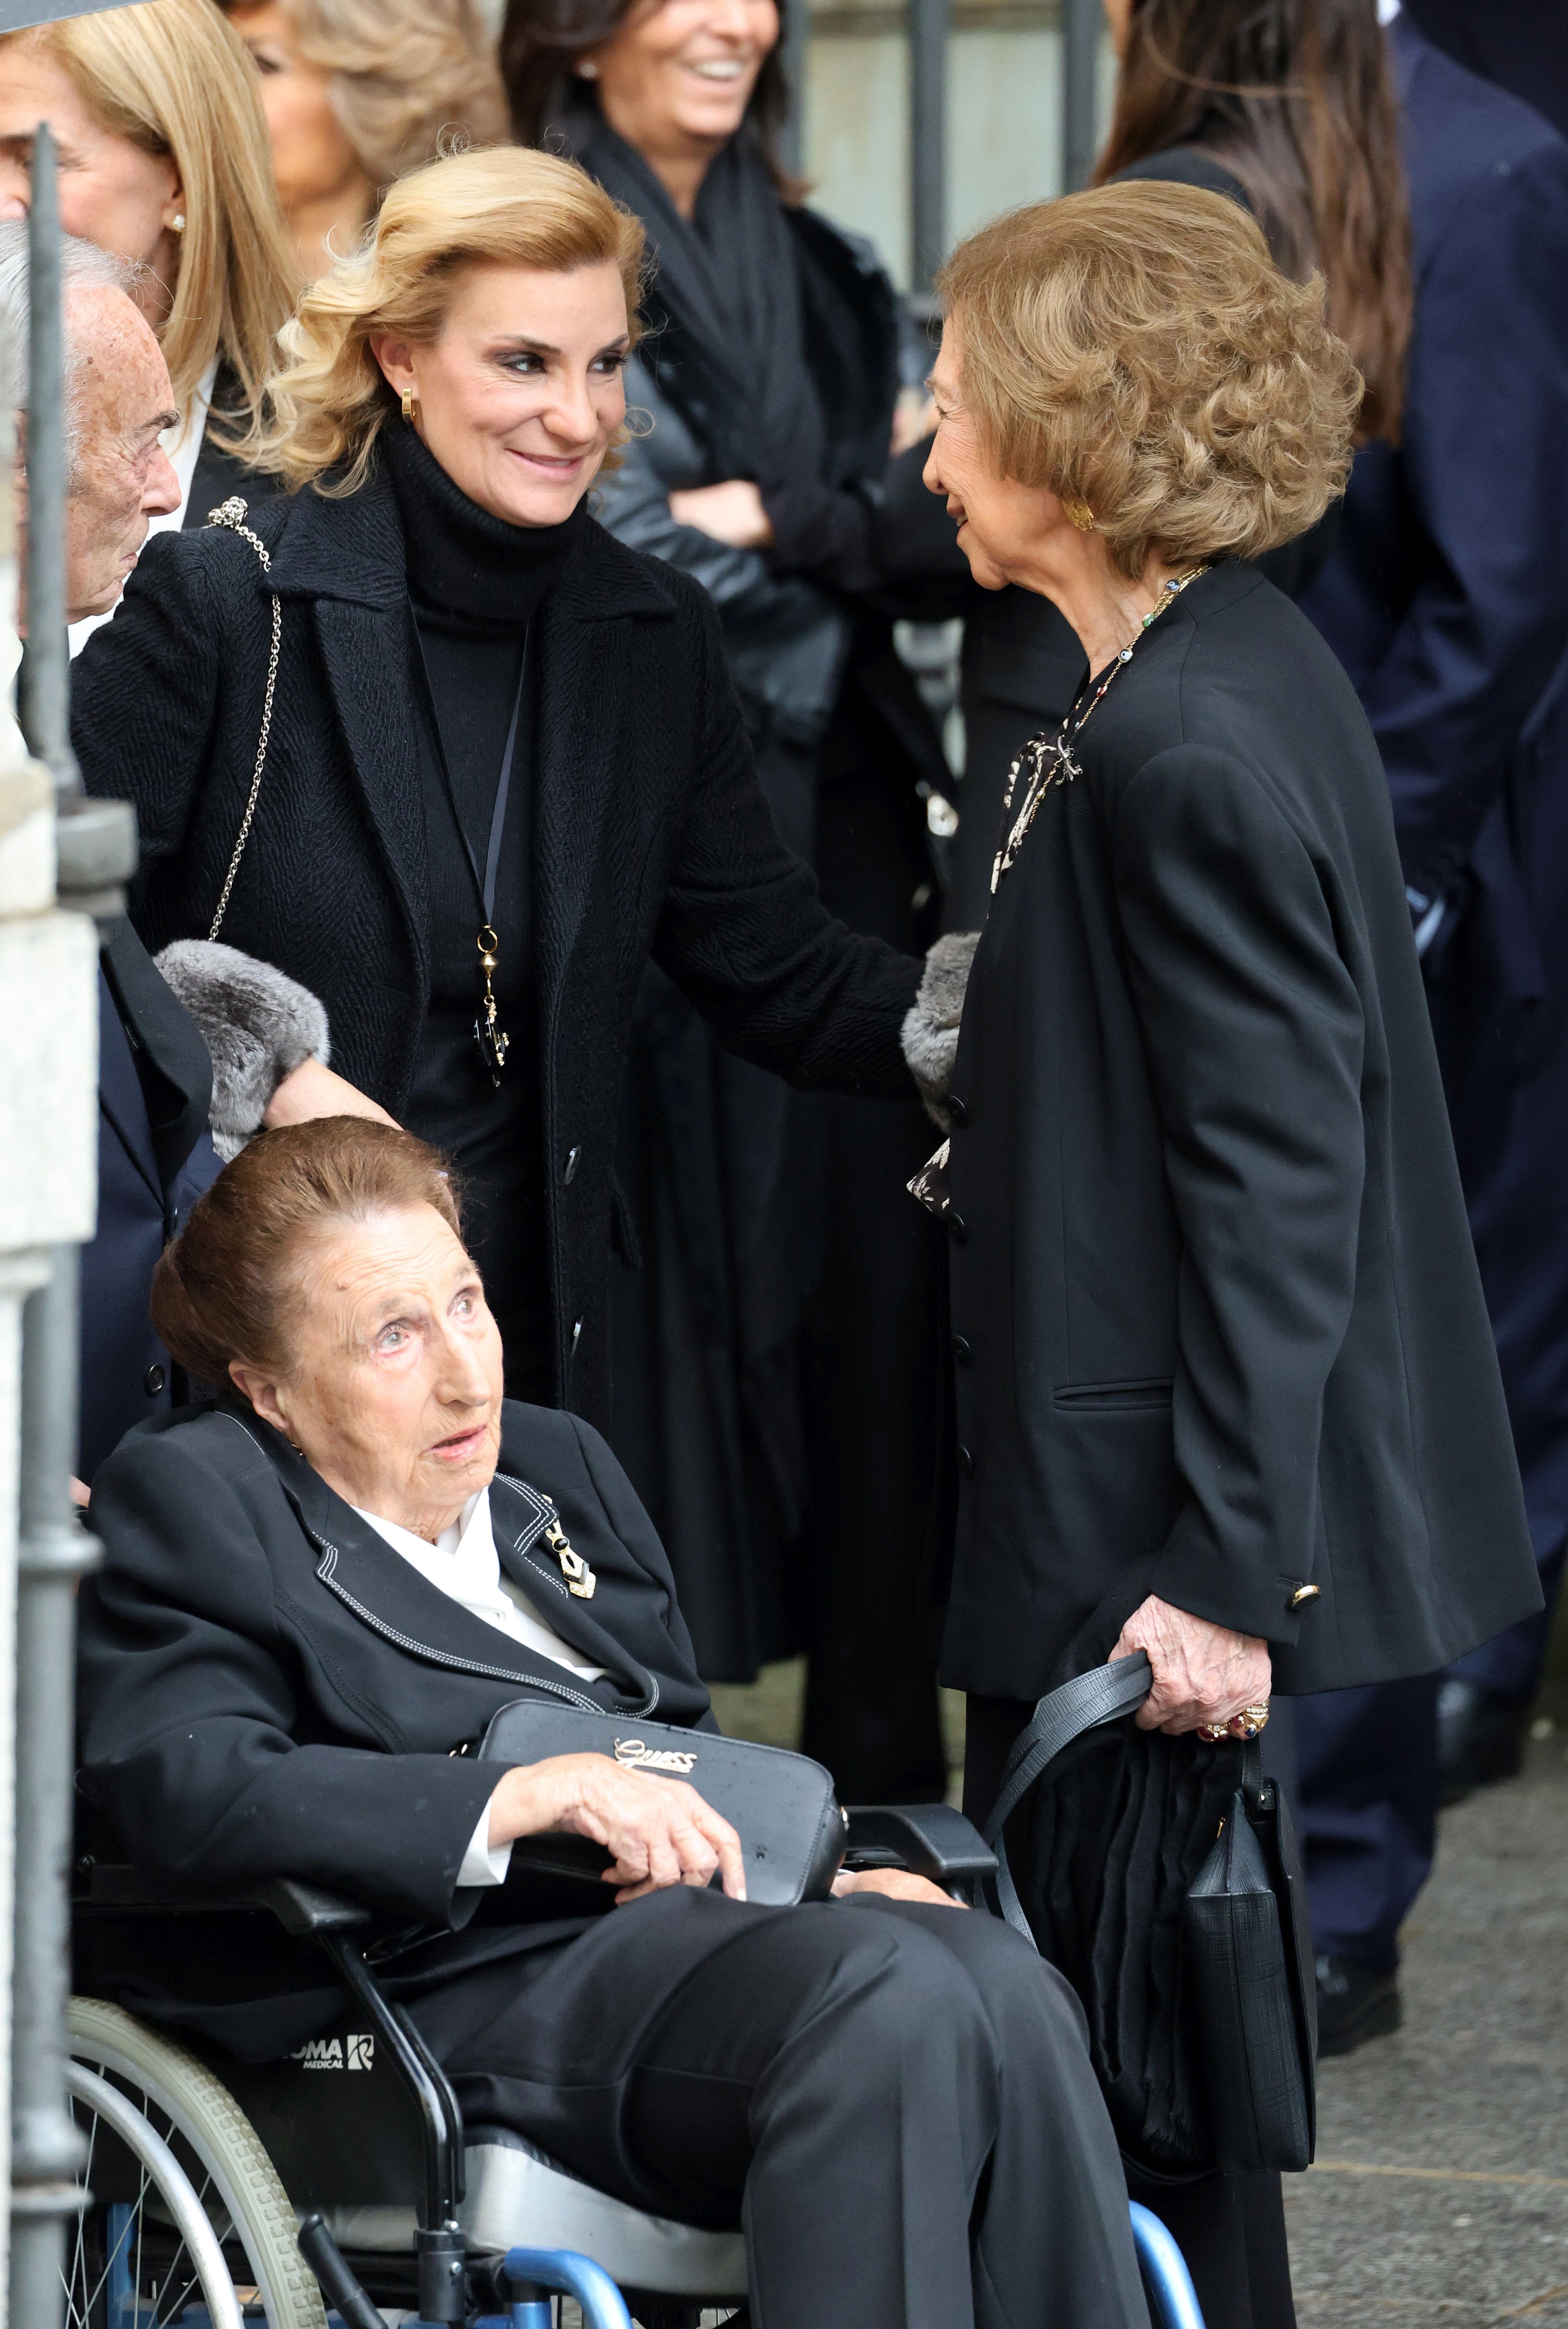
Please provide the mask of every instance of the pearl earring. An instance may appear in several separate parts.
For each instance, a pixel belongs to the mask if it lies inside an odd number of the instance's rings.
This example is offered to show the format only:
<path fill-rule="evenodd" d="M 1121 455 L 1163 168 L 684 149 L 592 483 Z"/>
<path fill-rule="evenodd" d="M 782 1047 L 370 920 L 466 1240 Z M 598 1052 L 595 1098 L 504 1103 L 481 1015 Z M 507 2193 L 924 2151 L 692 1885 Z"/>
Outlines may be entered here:
<path fill-rule="evenodd" d="M 578 63 L 575 69 L 578 77 L 591 80 L 599 78 L 599 66 L 590 60 L 585 60 Z"/>
<path fill-rule="evenodd" d="M 186 230 L 186 221 L 184 214 L 176 213 L 170 222 L 172 230 L 179 234 L 183 234 Z"/>

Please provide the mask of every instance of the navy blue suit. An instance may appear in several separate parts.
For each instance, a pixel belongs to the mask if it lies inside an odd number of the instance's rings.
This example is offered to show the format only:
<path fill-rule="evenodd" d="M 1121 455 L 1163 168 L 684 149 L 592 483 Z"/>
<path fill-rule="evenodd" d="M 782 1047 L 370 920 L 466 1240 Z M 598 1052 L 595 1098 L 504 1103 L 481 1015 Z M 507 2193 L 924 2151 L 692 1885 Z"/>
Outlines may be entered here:
<path fill-rule="evenodd" d="M 1428 988 L 1469 1213 L 1499 1356 L 1537 1559 L 1550 1589 L 1568 1530 L 1568 1216 L 1560 1193 L 1568 1133 L 1568 569 L 1563 548 L 1568 487 L 1568 146 L 1538 113 L 1450 61 L 1402 16 L 1388 34 L 1401 101 L 1416 268 L 1416 306 L 1403 442 L 1357 455 L 1338 548 L 1303 603 L 1354 678 L 1385 760 L 1404 875 L 1424 940 Z M 1430 1870 L 1435 1825 L 1434 1678 L 1299 1703 L 1303 1825 L 1318 1947 L 1384 1968 L 1395 1962 L 1397 1926 Z M 1523 1698 L 1532 1689 L 1545 1627 L 1539 1616 L 1470 1655 L 1460 1670 Z"/>
<path fill-rule="evenodd" d="M 78 1472 L 87 1483 L 129 1428 L 171 1404 L 174 1364 L 152 1329 L 147 1308 L 153 1273 L 166 1240 L 220 1167 L 208 1129 L 212 1074 L 206 1046 L 195 1023 L 168 987 L 127 919 L 110 924 L 100 947 L 99 1205 L 96 1236 L 82 1250 L 80 1268 L 80 1399 Z"/>

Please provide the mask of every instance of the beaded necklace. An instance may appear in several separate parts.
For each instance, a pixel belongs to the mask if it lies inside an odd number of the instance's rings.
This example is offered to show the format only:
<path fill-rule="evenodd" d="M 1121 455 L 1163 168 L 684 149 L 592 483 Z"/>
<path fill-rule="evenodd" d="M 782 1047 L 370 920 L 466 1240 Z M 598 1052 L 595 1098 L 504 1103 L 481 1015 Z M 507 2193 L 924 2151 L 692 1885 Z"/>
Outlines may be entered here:
<path fill-rule="evenodd" d="M 1131 661 L 1138 637 L 1120 649 L 1100 678 L 1081 715 L 1073 719 L 1090 681 L 1086 680 L 1075 696 L 1054 740 L 1043 732 L 1028 740 L 1010 768 L 1004 805 L 1004 816 L 1011 812 L 1019 774 L 1028 767 L 1024 801 L 995 857 L 990 886 L 993 895 L 1017 857 L 1046 789 L 1071 782 L 1082 770 L 1070 748 L 1123 666 Z M 1139 638 L 1185 589 L 1209 570 L 1206 562 L 1165 582 L 1156 606 L 1141 620 Z"/>

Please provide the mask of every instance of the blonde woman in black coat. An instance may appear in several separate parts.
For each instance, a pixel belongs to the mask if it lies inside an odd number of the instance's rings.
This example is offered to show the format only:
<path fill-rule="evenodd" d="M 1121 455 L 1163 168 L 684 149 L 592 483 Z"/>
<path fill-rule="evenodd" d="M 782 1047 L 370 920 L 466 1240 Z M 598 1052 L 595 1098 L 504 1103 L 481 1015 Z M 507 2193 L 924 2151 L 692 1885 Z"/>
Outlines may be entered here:
<path fill-rule="evenodd" d="M 337 1070 L 456 1160 L 468 1193 L 473 1243 L 508 1346 L 509 1390 L 603 1417 L 609 1376 L 603 1315 L 612 1229 L 611 1145 L 631 1003 L 651 952 L 734 1050 L 805 1086 L 894 1095 L 909 1089 L 897 1039 L 919 966 L 830 920 L 808 872 L 779 842 L 758 785 L 710 601 L 696 585 L 605 534 L 583 504 L 624 420 L 623 364 L 633 344 L 643 230 L 574 166 L 543 154 L 502 149 L 439 161 L 393 186 L 367 249 L 315 285 L 285 336 L 290 363 L 272 386 L 277 421 L 261 457 L 294 494 L 212 530 L 156 540 L 77 677 L 73 733 L 89 789 L 134 799 L 143 849 L 132 912 L 151 945 L 217 932 L 300 980 L 328 1009 Z M 258 758 L 273 647 L 274 593 L 281 616 L 265 765 Z"/>
<path fill-rule="evenodd" d="M 1147 1650 L 1155 1681 L 1138 1723 L 1175 1733 L 1265 1719 L 1270 1691 L 1313 1692 L 1432 1670 L 1537 1602 L 1529 1537 L 1443 1103 L 1381 764 L 1350 684 L 1306 619 L 1244 560 L 1302 530 L 1343 486 L 1361 381 L 1323 320 L 1321 282 L 1299 287 L 1274 268 L 1256 224 L 1219 194 L 1154 183 L 1101 188 L 1006 218 L 959 250 L 943 275 L 949 320 L 932 383 L 940 419 L 927 470 L 982 588 L 1015 583 L 1053 600 L 1082 645 L 1079 693 L 1060 730 L 1032 740 L 1015 767 L 952 1070 L 947 1190 L 958 1391 L 959 1527 L 942 1679 L 969 1693 L 966 1809 L 985 1815 L 1007 1749 L 1041 1692 L 1106 1658 Z M 1178 2225 L 1211 2329 L 1281 2329 L 1292 2320 L 1278 2179 L 1252 2176 L 1138 2193 Z"/>

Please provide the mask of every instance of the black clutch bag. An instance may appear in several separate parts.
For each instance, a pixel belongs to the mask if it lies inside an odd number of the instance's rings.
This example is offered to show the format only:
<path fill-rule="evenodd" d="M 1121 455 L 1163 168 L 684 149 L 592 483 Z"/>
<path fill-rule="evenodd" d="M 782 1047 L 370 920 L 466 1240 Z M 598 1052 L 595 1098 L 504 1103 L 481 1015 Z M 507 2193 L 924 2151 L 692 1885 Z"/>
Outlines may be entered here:
<path fill-rule="evenodd" d="M 735 1828 L 742 1842 L 749 1900 L 770 1906 L 827 1899 L 846 1851 L 846 1823 L 827 1768 L 798 1754 L 713 1733 L 521 1698 L 502 1707 L 493 1717 L 477 1752 L 481 1759 L 522 1766 L 568 1754 L 603 1753 L 626 1768 L 687 1781 Z M 520 1838 L 513 1854 L 529 1866 L 557 1875 L 598 1880 L 610 1864 L 609 1853 L 589 1839 L 562 1834 Z"/>
<path fill-rule="evenodd" d="M 1182 2181 L 1223 2168 L 1299 2170 L 1311 2163 L 1315 2133 L 1315 1987 L 1309 1928 L 1288 1815 L 1256 1748 L 1137 1730 L 1130 1719 L 1149 1689 L 1148 1662 L 1142 1653 L 1077 1676 L 1044 1696 L 1011 1752 L 984 1836 L 997 1855 L 997 1891 L 1002 1911 L 1073 1984 L 1088 2018 L 1091 2055 L 1128 2165 L 1146 2179 Z"/>

